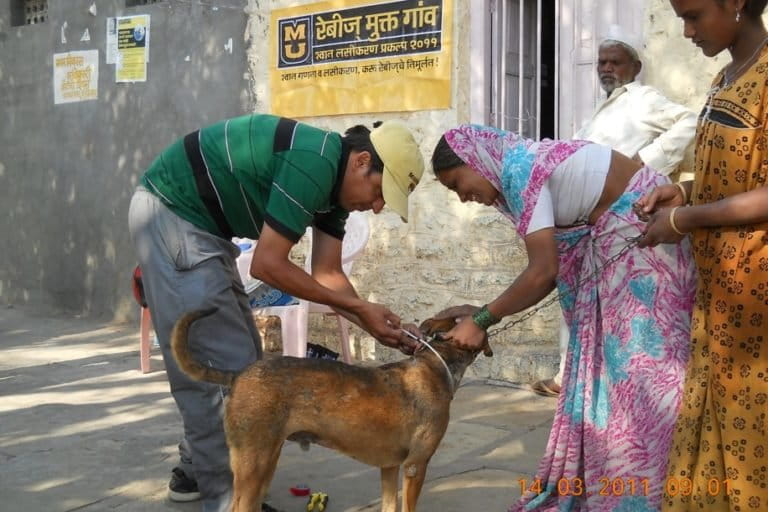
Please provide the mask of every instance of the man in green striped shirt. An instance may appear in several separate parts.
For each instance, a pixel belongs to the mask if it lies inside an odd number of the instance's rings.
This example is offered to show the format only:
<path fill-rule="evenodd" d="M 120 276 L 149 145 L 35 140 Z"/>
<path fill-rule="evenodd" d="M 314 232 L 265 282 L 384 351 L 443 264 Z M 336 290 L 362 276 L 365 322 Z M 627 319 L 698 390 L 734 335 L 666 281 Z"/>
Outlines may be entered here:
<path fill-rule="evenodd" d="M 177 368 L 169 347 L 170 332 L 178 316 L 190 310 L 217 307 L 217 313 L 196 323 L 189 340 L 199 359 L 221 370 L 240 370 L 261 356 L 261 346 L 235 262 L 240 250 L 229 240 L 234 236 L 258 239 L 250 270 L 251 275 L 293 296 L 330 306 L 388 346 L 411 352 L 414 343 L 399 331 L 400 319 L 386 307 L 360 299 L 341 267 L 341 252 L 345 221 L 350 210 L 380 212 L 385 204 L 407 220 L 409 195 L 423 174 L 423 157 L 408 128 L 392 120 L 371 130 L 357 125 L 342 135 L 280 117 L 257 114 L 226 120 L 185 136 L 163 151 L 149 167 L 130 203 L 129 226 L 143 274 L 146 296 L 164 359 L 172 393 L 183 418 L 185 434 L 180 446 L 181 461 L 169 483 L 169 497 L 176 501 L 190 501 L 202 497 L 204 512 L 228 510 L 232 483 L 221 417 L 224 391 L 217 386 L 191 380 Z M 289 252 L 310 225 L 314 228 L 311 276 L 289 260 Z"/>

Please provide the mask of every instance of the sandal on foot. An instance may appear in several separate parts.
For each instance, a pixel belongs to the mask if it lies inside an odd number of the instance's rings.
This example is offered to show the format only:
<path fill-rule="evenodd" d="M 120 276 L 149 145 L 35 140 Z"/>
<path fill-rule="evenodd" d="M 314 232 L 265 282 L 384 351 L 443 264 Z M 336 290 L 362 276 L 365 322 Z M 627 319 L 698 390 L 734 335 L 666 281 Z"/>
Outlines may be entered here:
<path fill-rule="evenodd" d="M 555 397 L 559 396 L 560 391 L 561 387 L 551 378 L 549 379 L 540 380 L 531 385 L 533 391 L 537 394 L 547 397 Z"/>

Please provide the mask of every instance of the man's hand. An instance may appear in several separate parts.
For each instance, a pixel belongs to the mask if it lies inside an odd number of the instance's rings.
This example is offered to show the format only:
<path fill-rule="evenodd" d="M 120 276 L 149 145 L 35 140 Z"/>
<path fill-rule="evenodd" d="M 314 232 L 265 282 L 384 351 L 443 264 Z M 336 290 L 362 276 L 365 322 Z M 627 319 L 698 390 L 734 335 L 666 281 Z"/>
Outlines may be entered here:
<path fill-rule="evenodd" d="M 473 321 L 471 317 L 466 317 L 452 329 L 443 335 L 443 339 L 449 340 L 453 340 L 455 345 L 460 348 L 473 351 L 479 350 L 484 346 L 487 339 L 487 332 L 478 327 Z"/>
<path fill-rule="evenodd" d="M 401 332 L 400 344 L 398 348 L 401 352 L 407 355 L 411 355 L 418 349 L 421 344 L 416 340 L 409 336 L 405 332 Z M 402 324 L 402 329 L 412 334 L 418 338 L 423 338 L 423 334 L 419 328 L 414 324 Z"/>
<path fill-rule="evenodd" d="M 361 301 L 360 305 L 354 309 L 354 313 L 360 321 L 360 326 L 377 339 L 380 343 L 393 348 L 400 348 L 402 332 L 400 330 L 400 317 L 393 313 L 389 309 L 382 305 L 364 301 Z"/>
<path fill-rule="evenodd" d="M 681 189 L 676 184 L 666 184 L 657 187 L 633 204 L 633 210 L 640 220 L 644 221 L 648 221 L 651 215 L 660 209 L 684 205 Z"/>

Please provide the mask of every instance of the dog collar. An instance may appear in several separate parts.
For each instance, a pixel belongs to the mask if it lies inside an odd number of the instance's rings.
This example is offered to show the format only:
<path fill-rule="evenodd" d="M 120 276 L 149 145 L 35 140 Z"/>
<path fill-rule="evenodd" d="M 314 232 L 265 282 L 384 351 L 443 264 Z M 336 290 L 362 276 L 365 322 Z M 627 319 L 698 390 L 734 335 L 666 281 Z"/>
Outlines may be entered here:
<path fill-rule="evenodd" d="M 445 361 L 439 353 L 433 348 L 429 342 L 422 338 L 416 336 L 412 333 L 406 330 L 401 328 L 401 331 L 405 333 L 409 337 L 420 343 L 425 347 L 432 351 L 437 357 L 445 368 L 448 379 L 450 392 L 452 397 L 454 396 L 455 392 L 455 384 L 453 378 L 452 373 L 449 367 Z"/>
<path fill-rule="evenodd" d="M 455 385 L 451 370 L 441 355 L 432 347 L 430 343 L 425 340 L 419 339 L 418 341 L 424 346 L 433 352 L 437 357 L 445 368 L 447 377 L 448 379 L 450 392 L 452 397 L 454 396 L 455 392 Z"/>

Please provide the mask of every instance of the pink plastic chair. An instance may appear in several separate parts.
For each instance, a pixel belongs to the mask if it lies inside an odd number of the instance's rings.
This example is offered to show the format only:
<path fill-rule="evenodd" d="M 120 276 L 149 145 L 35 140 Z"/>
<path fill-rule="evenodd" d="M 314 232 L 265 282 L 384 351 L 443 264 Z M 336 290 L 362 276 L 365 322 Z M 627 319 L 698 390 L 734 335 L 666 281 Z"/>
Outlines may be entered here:
<path fill-rule="evenodd" d="M 307 349 L 308 321 L 310 313 L 319 313 L 336 316 L 340 334 L 342 355 L 344 362 L 351 363 L 348 323 L 347 319 L 337 314 L 327 306 L 299 299 L 299 304 L 280 306 L 275 306 L 253 309 L 253 314 L 257 316 L 279 316 L 281 321 L 281 333 L 284 356 L 305 357 Z M 342 250 L 342 268 L 346 274 L 350 275 L 355 260 L 365 247 L 369 237 L 369 227 L 366 215 L 361 212 L 351 212 L 346 224 L 346 234 L 343 241 Z M 311 272 L 311 244 L 305 263 L 306 272 Z M 246 268 L 250 267 L 252 253 L 244 255 L 249 263 Z M 311 229 L 307 234 L 311 238 Z M 242 268 L 239 261 L 237 267 Z"/>

